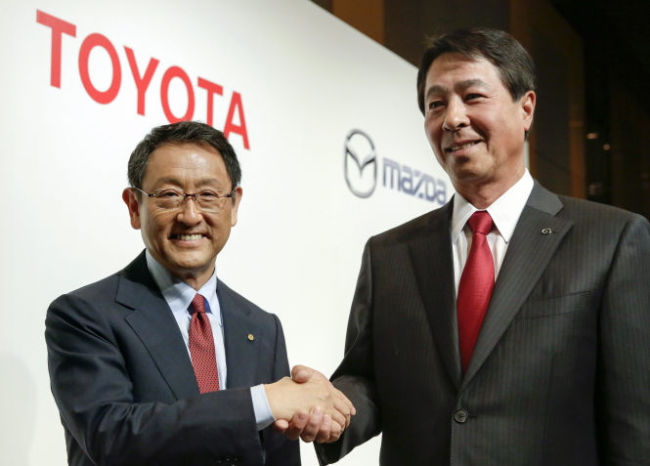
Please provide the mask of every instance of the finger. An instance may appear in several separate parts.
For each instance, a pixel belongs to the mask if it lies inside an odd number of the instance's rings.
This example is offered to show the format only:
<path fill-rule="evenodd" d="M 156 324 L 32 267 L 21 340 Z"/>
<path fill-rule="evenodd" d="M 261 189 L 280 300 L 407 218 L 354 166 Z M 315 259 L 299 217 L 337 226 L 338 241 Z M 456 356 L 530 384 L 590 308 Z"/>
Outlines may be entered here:
<path fill-rule="evenodd" d="M 323 421 L 323 412 L 320 407 L 316 407 L 311 413 L 309 421 L 305 427 L 300 437 L 303 441 L 308 442 L 312 442 L 316 437 L 320 429 L 321 425 Z"/>
<path fill-rule="evenodd" d="M 339 400 L 347 405 L 351 415 L 355 415 L 356 413 L 356 409 L 351 401 L 339 390 L 335 388 L 334 388 L 336 395 L 336 396 Z"/>
<path fill-rule="evenodd" d="M 277 431 L 281 432 L 285 432 L 289 426 L 289 422 L 287 420 L 283 419 L 278 419 L 280 420 L 276 420 L 273 424 L 273 426 Z"/>
<path fill-rule="evenodd" d="M 336 411 L 333 415 L 333 421 L 337 422 L 343 426 L 343 428 L 348 428 L 351 418 L 351 409 L 350 405 L 346 399 L 342 399 L 338 397 L 334 396 L 333 399 L 333 406 Z"/>
<path fill-rule="evenodd" d="M 336 405 L 325 413 L 330 415 L 333 421 L 345 427 L 349 424 L 348 417 L 347 413 L 345 409 L 341 410 Z"/>
<path fill-rule="evenodd" d="M 349 406 L 341 401 L 339 401 L 334 403 L 334 406 L 338 413 L 342 415 L 344 420 L 341 424 L 343 429 L 347 428 L 349 426 L 351 419 L 351 414 L 349 410 Z"/>
<path fill-rule="evenodd" d="M 293 380 L 298 383 L 303 383 L 308 381 L 312 376 L 315 371 L 307 366 L 301 365 L 297 365 L 292 368 L 291 375 Z"/>
<path fill-rule="evenodd" d="M 329 440 L 328 438 L 327 442 L 332 442 L 337 441 L 342 434 L 344 429 L 343 428 L 343 427 L 338 424 L 334 422 L 332 422 L 332 427 L 331 425 Z"/>
<path fill-rule="evenodd" d="M 306 412 L 302 411 L 298 411 L 292 418 L 287 428 L 284 433 L 286 437 L 290 440 L 295 440 L 299 438 L 303 431 L 309 419 L 309 417 Z"/>
<path fill-rule="evenodd" d="M 328 442 L 330 438 L 332 425 L 333 423 L 331 417 L 326 414 L 323 416 L 323 420 L 321 424 L 320 429 L 314 440 L 315 442 L 320 443 Z"/>

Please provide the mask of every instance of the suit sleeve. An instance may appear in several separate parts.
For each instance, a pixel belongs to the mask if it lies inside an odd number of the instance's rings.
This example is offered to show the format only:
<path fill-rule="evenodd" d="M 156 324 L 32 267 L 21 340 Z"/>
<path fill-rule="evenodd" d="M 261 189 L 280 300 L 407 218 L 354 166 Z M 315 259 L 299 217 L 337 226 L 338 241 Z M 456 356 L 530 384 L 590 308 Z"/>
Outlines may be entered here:
<path fill-rule="evenodd" d="M 634 216 L 624 229 L 613 261 L 603 296 L 600 324 L 600 340 L 597 412 L 600 438 L 599 442 L 603 464 L 626 466 L 650 464 L 650 226 L 647 220 L 639 216 Z"/>
<path fill-rule="evenodd" d="M 380 413 L 377 402 L 374 372 L 373 343 L 373 329 L 372 266 L 371 239 L 365 247 L 360 271 L 350 313 L 346 337 L 344 359 L 331 378 L 333 384 L 347 396 L 356 408 L 357 414 L 352 417 L 350 425 L 336 443 L 314 445 L 321 465 L 336 462 L 358 445 L 379 434 L 381 427 Z"/>
<path fill-rule="evenodd" d="M 69 293 L 52 302 L 47 314 L 45 335 L 48 349 L 48 361 L 52 391 L 60 412 L 69 444 L 76 442 L 80 448 L 69 448 L 69 455 L 81 455 L 79 449 L 97 465 L 132 465 L 136 464 L 183 465 L 206 464 L 206 458 L 228 460 L 232 463 L 261 465 L 263 456 L 260 438 L 256 429 L 249 388 L 227 390 L 166 402 L 157 401 L 141 402 L 135 400 L 133 383 L 129 373 L 133 368 L 128 366 L 121 349 L 124 343 L 108 322 L 104 312 L 91 300 Z M 83 458 L 69 458 L 71 464 L 88 464 Z"/>

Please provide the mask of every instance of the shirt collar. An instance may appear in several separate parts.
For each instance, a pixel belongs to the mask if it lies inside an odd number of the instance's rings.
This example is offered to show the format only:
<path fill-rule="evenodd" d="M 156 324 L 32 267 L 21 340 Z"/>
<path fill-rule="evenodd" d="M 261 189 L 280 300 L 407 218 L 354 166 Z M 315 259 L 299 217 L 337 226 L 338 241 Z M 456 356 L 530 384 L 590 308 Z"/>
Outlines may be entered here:
<path fill-rule="evenodd" d="M 520 216 L 533 188 L 534 182 L 529 172 L 525 169 L 524 175 L 486 209 L 492 218 L 497 231 L 502 236 L 506 243 L 509 242 Z M 469 218 L 475 211 L 479 210 L 458 193 L 455 192 L 451 223 L 451 236 L 452 242 L 455 242 L 462 231 Z"/>
<path fill-rule="evenodd" d="M 180 279 L 174 276 L 166 269 L 146 250 L 146 259 L 148 268 L 168 304 L 173 311 L 183 309 L 187 310 L 195 295 L 198 293 L 205 297 L 209 305 L 205 312 L 212 312 L 213 309 L 219 309 L 218 299 L 216 293 L 217 282 L 216 267 L 208 281 L 197 291 L 189 285 Z M 216 313 L 220 318 L 220 312 Z"/>

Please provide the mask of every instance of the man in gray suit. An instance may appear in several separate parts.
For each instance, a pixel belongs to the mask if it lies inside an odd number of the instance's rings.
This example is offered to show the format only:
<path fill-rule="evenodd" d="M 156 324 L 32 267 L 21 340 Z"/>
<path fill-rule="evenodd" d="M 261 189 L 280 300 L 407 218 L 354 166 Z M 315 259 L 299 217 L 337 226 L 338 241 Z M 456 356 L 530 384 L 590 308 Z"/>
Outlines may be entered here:
<path fill-rule="evenodd" d="M 485 29 L 455 32 L 436 38 L 424 55 L 417 79 L 418 99 L 427 136 L 438 161 L 447 172 L 457 192 L 448 205 L 368 240 L 350 315 L 344 358 L 331 379 L 350 399 L 358 410 L 348 429 L 337 442 L 316 446 L 321 464 L 333 463 L 366 440 L 382 432 L 380 464 L 388 466 L 451 465 L 501 466 L 650 465 L 650 226 L 645 218 L 620 209 L 553 194 L 534 181 L 524 166 L 525 139 L 532 124 L 536 100 L 533 62 L 521 45 L 506 32 Z M 318 424 L 293 420 L 287 435 L 318 440 Z M 316 371 L 298 366 L 292 375 L 300 381 L 321 377 Z"/>
<path fill-rule="evenodd" d="M 298 410 L 324 422 L 322 439 L 335 439 L 348 423 L 352 408 L 347 399 L 323 379 L 312 379 L 318 383 L 298 384 L 288 379 L 289 369 L 284 339 L 279 319 L 256 306 L 217 279 L 216 259 L 234 227 L 242 194 L 240 166 L 234 151 L 222 133 L 201 123 L 183 122 L 154 128 L 132 153 L 128 169 L 130 186 L 123 191 L 132 227 L 141 230 L 146 250 L 121 271 L 102 280 L 62 296 L 52 303 L 46 316 L 46 337 L 51 385 L 65 431 L 69 465 L 266 465 L 283 466 L 300 464 L 298 445 L 268 427 L 275 419 L 290 419 Z"/>

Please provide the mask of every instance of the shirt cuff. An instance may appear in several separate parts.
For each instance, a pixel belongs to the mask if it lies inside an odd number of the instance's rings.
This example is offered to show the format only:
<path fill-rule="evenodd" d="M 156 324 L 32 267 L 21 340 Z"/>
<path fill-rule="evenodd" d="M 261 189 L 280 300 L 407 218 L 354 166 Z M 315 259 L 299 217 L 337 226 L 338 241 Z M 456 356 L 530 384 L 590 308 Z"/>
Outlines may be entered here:
<path fill-rule="evenodd" d="M 256 422 L 257 430 L 260 431 L 272 424 L 276 420 L 273 416 L 263 384 L 250 387 L 250 390 Z"/>

